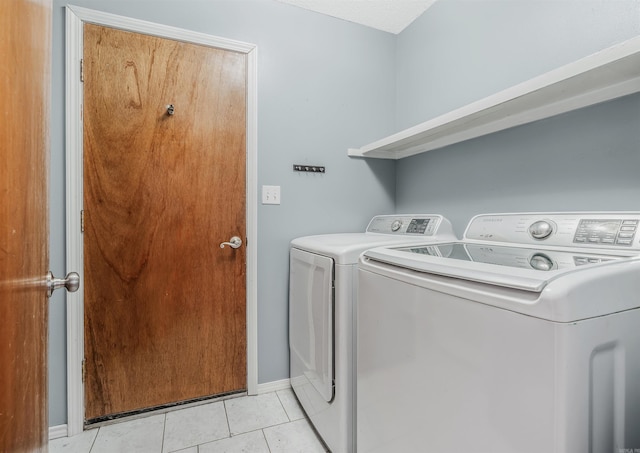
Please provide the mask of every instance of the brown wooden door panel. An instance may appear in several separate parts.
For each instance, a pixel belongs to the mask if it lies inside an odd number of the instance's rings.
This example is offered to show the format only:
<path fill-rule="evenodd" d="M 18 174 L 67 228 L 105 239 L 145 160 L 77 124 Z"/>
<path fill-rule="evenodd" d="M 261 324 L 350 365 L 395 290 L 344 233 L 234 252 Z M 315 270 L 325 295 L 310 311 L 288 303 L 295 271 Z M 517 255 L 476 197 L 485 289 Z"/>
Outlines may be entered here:
<path fill-rule="evenodd" d="M 12 0 L 0 2 L 0 146 L 0 452 L 43 452 L 47 450 L 48 428 L 47 399 L 47 359 L 48 302 L 45 279 L 48 267 L 48 168 L 49 132 L 48 127 L 50 88 L 51 1 Z"/>
<path fill-rule="evenodd" d="M 219 244 L 235 235 L 245 237 L 245 204 L 246 58 L 243 54 L 86 24 L 84 28 L 84 192 L 85 223 L 84 245 L 86 392 L 86 419 L 94 418 L 244 389 L 246 385 L 245 249 L 219 248 Z M 169 103 L 176 107 L 173 115 L 166 114 Z"/>

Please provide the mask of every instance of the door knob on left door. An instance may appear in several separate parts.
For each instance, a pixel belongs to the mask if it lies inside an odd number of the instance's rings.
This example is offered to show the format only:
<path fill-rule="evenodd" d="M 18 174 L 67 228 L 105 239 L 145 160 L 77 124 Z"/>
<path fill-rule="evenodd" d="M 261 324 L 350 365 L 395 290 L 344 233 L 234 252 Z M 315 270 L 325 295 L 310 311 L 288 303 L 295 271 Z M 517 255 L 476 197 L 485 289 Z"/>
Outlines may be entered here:
<path fill-rule="evenodd" d="M 52 272 L 50 270 L 47 275 L 47 294 L 49 298 L 56 289 L 64 287 L 69 292 L 75 292 L 78 290 L 80 283 L 80 279 L 78 273 L 72 272 L 68 273 L 65 278 L 55 278 Z"/>
<path fill-rule="evenodd" d="M 239 248 L 242 244 L 242 242 L 241 238 L 237 236 L 233 236 L 230 240 L 229 242 L 223 242 L 220 244 L 220 248 L 224 248 L 225 244 L 235 249 Z"/>

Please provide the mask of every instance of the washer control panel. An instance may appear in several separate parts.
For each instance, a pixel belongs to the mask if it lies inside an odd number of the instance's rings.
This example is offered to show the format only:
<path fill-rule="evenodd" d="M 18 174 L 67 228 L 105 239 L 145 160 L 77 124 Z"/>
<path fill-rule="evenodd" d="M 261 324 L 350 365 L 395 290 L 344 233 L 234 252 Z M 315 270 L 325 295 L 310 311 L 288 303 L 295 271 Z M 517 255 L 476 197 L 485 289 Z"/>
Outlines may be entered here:
<path fill-rule="evenodd" d="M 581 219 L 574 237 L 573 242 L 583 244 L 603 244 L 612 245 L 631 246 L 635 237 L 639 221 L 638 219 L 619 218 L 621 219 L 610 219 L 606 220 L 598 219 Z"/>
<path fill-rule="evenodd" d="M 473 218 L 465 230 L 464 238 L 481 241 L 521 244 L 543 244 L 547 246 L 586 247 L 640 250 L 640 234 L 636 234 L 640 226 L 640 212 L 609 212 L 605 213 L 589 212 L 577 212 L 575 213 L 535 213 L 489 214 L 480 215 Z"/>
<path fill-rule="evenodd" d="M 451 225 L 449 221 L 440 215 L 381 215 L 373 218 L 370 222 L 366 230 L 367 232 L 372 233 L 407 235 L 433 236 L 437 233 L 442 233 L 452 231 Z"/>

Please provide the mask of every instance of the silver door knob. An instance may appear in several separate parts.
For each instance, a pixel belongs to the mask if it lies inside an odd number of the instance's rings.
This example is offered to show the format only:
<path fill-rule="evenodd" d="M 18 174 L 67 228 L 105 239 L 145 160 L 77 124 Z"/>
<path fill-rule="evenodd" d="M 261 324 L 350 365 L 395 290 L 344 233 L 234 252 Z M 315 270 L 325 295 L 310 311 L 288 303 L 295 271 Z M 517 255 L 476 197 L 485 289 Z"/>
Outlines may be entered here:
<path fill-rule="evenodd" d="M 229 241 L 230 242 L 223 242 L 220 244 L 220 248 L 224 248 L 226 244 L 227 245 L 234 249 L 235 249 L 239 248 L 242 244 L 242 242 L 241 238 L 237 236 L 233 236 Z"/>
<path fill-rule="evenodd" d="M 65 278 L 55 278 L 52 272 L 50 270 L 47 275 L 47 294 L 50 298 L 56 289 L 64 287 L 67 291 L 71 292 L 75 292 L 79 289 L 80 281 L 79 275 L 75 272 L 71 272 L 67 274 Z"/>

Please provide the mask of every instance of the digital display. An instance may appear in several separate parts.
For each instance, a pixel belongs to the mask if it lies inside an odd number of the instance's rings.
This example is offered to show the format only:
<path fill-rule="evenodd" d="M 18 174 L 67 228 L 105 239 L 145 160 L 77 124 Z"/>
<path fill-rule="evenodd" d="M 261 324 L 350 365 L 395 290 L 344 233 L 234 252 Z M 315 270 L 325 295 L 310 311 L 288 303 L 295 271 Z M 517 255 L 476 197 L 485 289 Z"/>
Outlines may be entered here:
<path fill-rule="evenodd" d="M 412 219 L 407 229 L 407 233 L 424 234 L 428 225 L 429 225 L 431 219 Z"/>
<path fill-rule="evenodd" d="M 621 223 L 621 220 L 582 220 L 578 228 L 578 231 L 582 230 L 586 232 L 587 231 L 596 234 L 616 234 Z"/>

